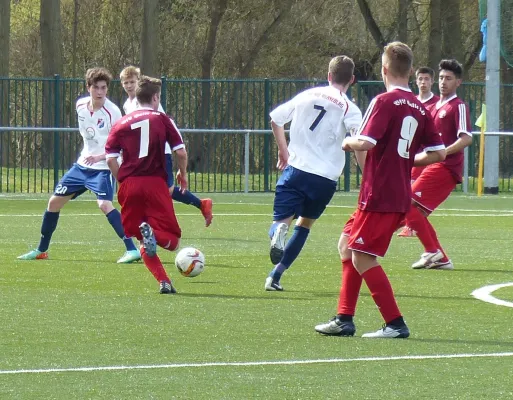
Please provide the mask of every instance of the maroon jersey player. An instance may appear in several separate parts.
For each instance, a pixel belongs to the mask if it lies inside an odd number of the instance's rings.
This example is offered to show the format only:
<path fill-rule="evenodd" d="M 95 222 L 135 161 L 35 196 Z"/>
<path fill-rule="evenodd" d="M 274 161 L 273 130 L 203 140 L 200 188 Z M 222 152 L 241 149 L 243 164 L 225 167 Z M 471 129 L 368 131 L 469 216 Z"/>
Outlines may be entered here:
<path fill-rule="evenodd" d="M 339 249 L 342 260 L 342 284 L 336 317 L 326 323 L 315 326 L 316 331 L 328 335 L 353 336 L 356 330 L 353 319 L 362 282 L 365 282 L 385 322 L 384 327 L 376 332 L 364 334 L 363 337 L 380 338 L 405 338 L 409 336 L 409 330 L 398 307 L 391 285 L 377 258 L 385 255 L 394 232 L 411 206 L 411 169 L 413 165 L 425 165 L 443 160 L 445 156 L 444 146 L 429 114 L 408 87 L 408 80 L 412 69 L 413 53 L 407 45 L 394 41 L 385 47 L 382 59 L 382 75 L 387 91 L 374 99 L 369 106 L 357 135 L 345 139 L 343 144 L 344 150 L 367 151 L 363 172 L 362 184 L 357 209 L 345 226 Z M 417 154 L 422 147 L 422 152 Z"/>
<path fill-rule="evenodd" d="M 176 292 L 156 252 L 157 245 L 172 252 L 178 248 L 181 231 L 174 212 L 173 204 L 169 199 L 169 190 L 167 184 L 165 149 L 166 142 L 169 143 L 177 161 L 178 169 L 176 180 L 184 191 L 187 187 L 186 173 L 187 155 L 180 133 L 165 114 L 157 111 L 160 101 L 161 80 L 142 76 L 137 85 L 136 95 L 140 108 L 122 118 L 111 130 L 106 146 L 107 161 L 112 173 L 120 183 L 118 197 L 121 208 L 122 223 L 127 235 L 134 236 L 141 242 L 141 255 L 145 265 L 160 283 L 160 293 L 166 294 Z M 116 161 L 120 154 L 123 160 L 120 167 Z"/>
<path fill-rule="evenodd" d="M 419 260 L 412 264 L 412 268 L 417 269 L 425 268 L 432 269 L 453 269 L 454 267 L 451 261 L 447 256 L 439 242 L 436 232 L 427 217 L 444 201 L 462 180 L 464 157 L 464 148 L 470 145 L 472 141 L 471 124 L 469 110 L 466 104 L 457 96 L 456 91 L 460 85 L 463 71 L 460 63 L 455 60 L 442 60 L 439 65 L 439 87 L 441 96 L 439 101 L 430 110 L 434 120 L 436 129 L 441 135 L 447 150 L 447 156 L 444 161 L 426 167 L 412 186 L 412 196 L 414 207 L 412 207 L 406 218 L 408 225 L 417 232 L 418 237 L 424 248 L 424 252 Z"/>
<path fill-rule="evenodd" d="M 424 66 L 418 68 L 415 73 L 416 83 L 419 90 L 417 97 L 427 110 L 430 110 L 439 101 L 439 97 L 432 92 L 432 87 L 434 83 L 435 71 L 429 67 Z M 416 232 L 407 225 L 406 224 L 398 235 L 400 237 L 409 237 L 416 236 Z M 411 180 L 412 184 L 420 175 L 424 167 L 413 167 L 411 174 Z"/>

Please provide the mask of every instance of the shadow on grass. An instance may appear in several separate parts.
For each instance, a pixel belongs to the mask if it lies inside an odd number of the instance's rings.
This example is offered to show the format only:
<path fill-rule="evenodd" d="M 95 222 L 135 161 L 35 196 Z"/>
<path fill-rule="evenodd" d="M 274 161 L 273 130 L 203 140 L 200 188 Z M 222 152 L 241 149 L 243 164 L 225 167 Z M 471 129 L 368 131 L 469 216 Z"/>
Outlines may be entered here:
<path fill-rule="evenodd" d="M 466 297 L 456 296 L 439 296 L 425 295 L 399 294 L 395 293 L 395 297 L 400 298 L 412 298 L 416 299 L 437 300 L 458 300 L 456 301 L 465 300 L 476 300 L 471 296 Z M 322 292 L 304 291 L 304 293 L 308 293 L 316 297 L 329 297 L 334 298 L 332 297 L 339 298 L 339 292 Z M 360 294 L 360 297 L 370 297 L 370 294 L 366 292 Z"/>
<path fill-rule="evenodd" d="M 262 294 L 261 296 L 241 295 L 218 294 L 190 293 L 186 293 L 180 292 L 177 294 L 181 297 L 208 298 L 230 299 L 259 300 L 284 301 L 311 301 L 312 298 L 291 297 L 285 296 L 281 293 L 277 294 L 273 292 L 273 295 L 268 295 Z"/>
<path fill-rule="evenodd" d="M 458 345 L 462 344 L 469 345 L 482 345 L 493 346 L 506 347 L 510 349 L 513 348 L 513 342 L 509 341 L 489 340 L 479 340 L 457 339 L 431 338 L 419 338 L 414 336 L 407 339 L 409 341 L 415 341 L 427 343 L 451 344 Z"/>

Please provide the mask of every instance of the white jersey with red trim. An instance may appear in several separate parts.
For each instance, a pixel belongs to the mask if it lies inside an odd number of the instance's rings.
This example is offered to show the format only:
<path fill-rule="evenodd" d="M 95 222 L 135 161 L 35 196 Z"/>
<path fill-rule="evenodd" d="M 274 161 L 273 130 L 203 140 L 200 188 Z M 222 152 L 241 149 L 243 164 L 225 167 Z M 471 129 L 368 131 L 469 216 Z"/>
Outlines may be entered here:
<path fill-rule="evenodd" d="M 288 164 L 300 170 L 336 181 L 342 173 L 345 163 L 345 153 L 342 149 L 342 141 L 347 134 L 355 132 L 362 122 L 362 113 L 355 104 L 351 102 L 345 94 L 332 86 L 324 86 L 309 89 L 297 95 L 289 101 L 279 106 L 270 113 L 271 120 L 278 126 L 282 126 L 291 121 L 290 132 L 290 139 L 288 147 L 289 155 Z"/>
<path fill-rule="evenodd" d="M 136 97 L 132 98 L 134 99 L 127 98 L 123 106 L 123 109 L 126 115 L 140 108 L 141 108 L 138 102 Z M 165 149 L 165 153 L 168 154 L 172 154 L 171 146 L 167 143 L 166 142 Z M 166 114 L 161 104 L 159 104 L 158 111 L 162 113 Z M 173 120 L 170 118 L 171 121 L 174 126 L 177 130 L 179 132 L 177 127 Z"/>
<path fill-rule="evenodd" d="M 93 112 L 89 112 L 88 105 L 92 98 L 88 96 L 79 99 L 76 104 L 76 109 L 80 134 L 83 138 L 84 145 L 76 164 L 87 168 L 101 170 L 109 170 L 106 160 L 100 161 L 92 165 L 85 164 L 85 157 L 105 154 L 105 145 L 110 131 L 113 125 L 122 117 L 121 112 L 117 106 L 107 98 L 102 108 Z"/>

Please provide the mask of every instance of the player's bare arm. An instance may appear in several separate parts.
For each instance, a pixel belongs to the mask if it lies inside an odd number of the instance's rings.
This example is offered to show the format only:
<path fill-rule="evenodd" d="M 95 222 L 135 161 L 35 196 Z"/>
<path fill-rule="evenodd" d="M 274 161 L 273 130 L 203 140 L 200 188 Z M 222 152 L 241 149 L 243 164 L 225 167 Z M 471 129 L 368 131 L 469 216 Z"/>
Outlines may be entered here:
<path fill-rule="evenodd" d="M 365 152 L 370 150 L 376 145 L 368 140 L 364 140 L 357 137 L 346 137 L 343 142 L 342 146 L 343 150 L 348 151 L 365 151 Z"/>
<path fill-rule="evenodd" d="M 360 168 L 360 169 L 363 173 L 364 167 L 364 166 L 367 154 L 367 151 L 354 151 L 357 163 Z"/>
<path fill-rule="evenodd" d="M 422 152 L 415 155 L 414 166 L 425 166 L 439 162 L 444 161 L 446 157 L 446 148 L 441 150 L 432 151 L 426 152 Z"/>
<path fill-rule="evenodd" d="M 108 158 L 107 159 L 107 164 L 114 178 L 117 180 L 118 173 L 119 169 L 119 165 L 116 157 L 110 157 Z"/>
<path fill-rule="evenodd" d="M 458 139 L 452 144 L 446 148 L 447 155 L 449 155 L 460 152 L 462 150 L 467 147 L 471 145 L 472 141 L 472 136 L 462 132 L 461 134 L 460 132 Z"/>
<path fill-rule="evenodd" d="M 278 148 L 278 157 L 277 168 L 280 170 L 284 170 L 288 163 L 288 158 L 289 156 L 287 143 L 285 135 L 285 130 L 283 126 L 279 126 L 273 121 L 271 121 L 272 128 L 273 134 L 276 140 Z"/>
<path fill-rule="evenodd" d="M 101 161 L 106 160 L 106 154 L 103 154 L 99 155 L 92 155 L 84 158 L 84 163 L 87 165 L 93 165 L 98 162 Z"/>
<path fill-rule="evenodd" d="M 186 191 L 188 186 L 187 177 L 187 152 L 183 147 L 174 151 L 175 158 L 177 162 L 178 171 L 176 177 L 176 181 L 179 185 L 182 192 Z"/>

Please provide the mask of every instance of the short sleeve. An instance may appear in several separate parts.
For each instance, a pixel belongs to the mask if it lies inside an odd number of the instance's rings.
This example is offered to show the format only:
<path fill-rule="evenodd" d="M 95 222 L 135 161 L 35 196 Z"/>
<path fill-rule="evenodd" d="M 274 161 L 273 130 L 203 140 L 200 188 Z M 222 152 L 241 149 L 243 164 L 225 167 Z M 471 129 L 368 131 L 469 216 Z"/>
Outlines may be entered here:
<path fill-rule="evenodd" d="M 457 129 L 457 137 L 462 133 L 472 136 L 471 129 L 472 123 L 471 125 L 469 109 L 464 102 L 459 103 L 455 112 L 454 113 L 455 122 Z"/>
<path fill-rule="evenodd" d="M 111 110 L 112 115 L 111 119 L 112 127 L 120 118 L 121 120 L 122 115 L 120 109 L 116 106 L 114 105 Z"/>
<path fill-rule="evenodd" d="M 426 152 L 442 150 L 446 147 L 443 142 L 442 136 L 436 129 L 433 119 L 429 113 L 426 113 L 426 119 L 424 131 L 424 135 L 422 137 L 421 147 Z"/>
<path fill-rule="evenodd" d="M 175 151 L 181 148 L 185 148 L 182 137 L 176 125 L 173 120 L 166 115 L 161 113 L 162 120 L 166 128 L 166 140 L 169 144 L 172 150 Z"/>
<path fill-rule="evenodd" d="M 344 125 L 346 129 L 346 132 L 356 132 L 362 123 L 362 114 L 359 108 L 352 102 L 348 100 L 348 108 L 344 117 Z"/>
<path fill-rule="evenodd" d="M 119 139 L 119 131 L 121 124 L 117 123 L 114 125 L 109 133 L 105 147 L 105 153 L 107 158 L 117 158 L 121 153 L 121 145 Z"/>
<path fill-rule="evenodd" d="M 287 123 L 291 121 L 294 114 L 295 108 L 295 98 L 294 98 L 285 103 L 280 105 L 276 108 L 270 113 L 271 120 L 277 125 L 281 127 Z"/>
<path fill-rule="evenodd" d="M 372 100 L 363 118 L 363 122 L 358 130 L 356 135 L 359 136 L 359 139 L 366 140 L 374 144 L 376 144 L 385 134 L 387 130 L 389 119 L 392 114 L 383 100 L 378 96 Z"/>

